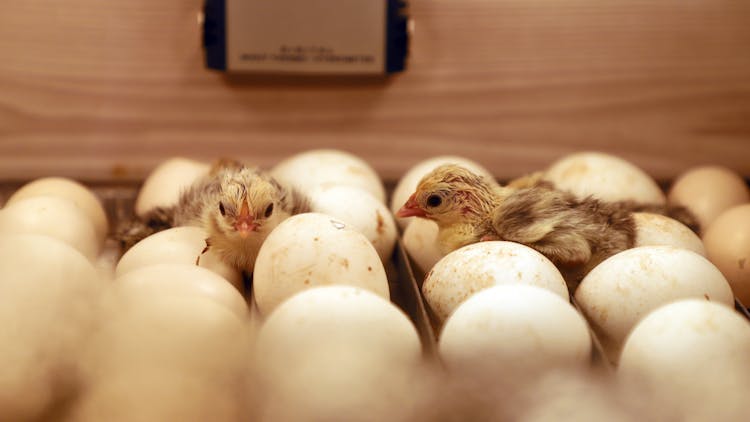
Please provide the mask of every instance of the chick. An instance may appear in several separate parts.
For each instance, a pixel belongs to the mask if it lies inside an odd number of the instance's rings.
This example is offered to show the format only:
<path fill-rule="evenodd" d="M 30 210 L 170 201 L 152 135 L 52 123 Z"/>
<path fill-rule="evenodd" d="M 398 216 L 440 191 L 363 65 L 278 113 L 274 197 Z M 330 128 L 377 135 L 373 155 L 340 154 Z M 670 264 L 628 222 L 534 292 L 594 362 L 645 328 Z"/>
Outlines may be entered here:
<path fill-rule="evenodd" d="M 549 258 L 561 271 L 573 290 L 587 272 L 607 257 L 633 246 L 635 242 L 635 224 L 630 210 L 621 203 L 607 203 L 592 198 L 578 199 L 568 192 L 554 189 L 552 185 L 537 179 L 505 187 L 490 184 L 482 178 L 459 166 L 448 164 L 435 169 L 421 180 L 416 190 L 396 215 L 400 217 L 415 216 L 434 220 L 439 226 L 438 241 L 443 252 L 447 253 L 465 245 L 484 240 L 503 240 L 517 242 L 533 248 Z"/>
<path fill-rule="evenodd" d="M 270 232 L 280 223 L 291 215 L 309 211 L 308 199 L 294 190 L 285 188 L 267 174 L 256 168 L 246 167 L 234 161 L 220 160 L 212 168 L 209 174 L 198 180 L 182 193 L 177 204 L 171 207 L 160 207 L 153 210 L 145 217 L 129 223 L 119 230 L 119 239 L 123 250 L 127 250 L 138 241 L 155 232 L 178 226 L 200 226 L 208 233 L 205 251 L 214 250 L 222 260 L 245 274 L 251 275 L 259 248 Z"/>

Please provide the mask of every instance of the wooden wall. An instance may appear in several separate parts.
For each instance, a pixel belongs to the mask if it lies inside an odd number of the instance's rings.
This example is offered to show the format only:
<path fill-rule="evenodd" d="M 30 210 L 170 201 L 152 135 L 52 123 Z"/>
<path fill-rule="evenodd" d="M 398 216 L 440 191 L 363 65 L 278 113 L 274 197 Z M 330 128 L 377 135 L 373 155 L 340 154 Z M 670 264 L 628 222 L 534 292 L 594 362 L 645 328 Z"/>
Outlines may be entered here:
<path fill-rule="evenodd" d="M 53 174 L 96 180 L 140 178 L 157 162 L 174 154 L 206 159 L 230 154 L 268 167 L 290 153 L 317 147 L 343 148 L 367 158 L 385 178 L 394 179 L 418 159 L 448 152 L 477 159 L 503 178 L 540 168 L 566 153 L 584 149 L 605 150 L 627 158 L 659 178 L 668 178 L 693 165 L 709 162 L 723 164 L 750 176 L 750 0 L 412 0 L 410 9 L 416 25 L 408 71 L 386 80 L 358 80 L 227 77 L 204 69 L 196 16 L 201 0 L 0 0 L 0 179 L 22 179 Z"/>

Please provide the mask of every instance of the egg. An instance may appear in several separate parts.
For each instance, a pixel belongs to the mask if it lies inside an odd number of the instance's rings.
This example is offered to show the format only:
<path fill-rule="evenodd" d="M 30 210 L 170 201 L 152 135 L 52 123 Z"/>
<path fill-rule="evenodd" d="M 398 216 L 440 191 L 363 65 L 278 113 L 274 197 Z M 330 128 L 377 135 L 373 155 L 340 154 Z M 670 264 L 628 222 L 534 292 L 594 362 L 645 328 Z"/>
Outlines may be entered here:
<path fill-rule="evenodd" d="M 159 373 L 183 375 L 188 379 L 222 396 L 232 397 L 232 401 L 237 402 L 242 398 L 238 389 L 244 385 L 243 376 L 246 372 L 251 349 L 247 321 L 214 300 L 200 295 L 173 294 L 144 289 L 138 294 L 129 291 L 122 295 L 116 290 L 103 305 L 99 317 L 102 322 L 81 354 L 86 364 L 85 379 L 88 387 L 87 392 L 95 391 L 98 386 L 104 387 L 114 380 L 138 374 L 145 375 Z M 163 396 L 162 405 L 172 409 L 190 408 L 194 403 L 187 405 L 179 401 L 170 403 L 166 401 L 168 396 Z M 144 406 L 149 402 L 147 397 L 140 396 Z M 138 386 L 137 379 L 129 378 Z"/>
<path fill-rule="evenodd" d="M 53 238 L 37 235 L 0 235 L 0 338 L 0 420 L 9 421 L 35 420 L 58 400 L 69 394 L 68 388 L 77 389 L 79 352 L 93 324 L 93 312 L 102 286 L 92 265 L 82 254 L 67 244 Z"/>
<path fill-rule="evenodd" d="M 373 245 L 384 264 L 390 260 L 394 249 L 397 237 L 397 228 L 392 215 L 386 206 L 366 191 L 346 186 L 328 186 L 318 188 L 310 194 L 311 211 L 326 214 L 342 221 L 354 229 L 364 234 Z"/>
<path fill-rule="evenodd" d="M 438 236 L 439 228 L 435 222 L 427 219 L 414 219 L 406 228 L 403 235 L 403 241 L 405 250 L 417 266 L 420 271 L 425 274 L 445 255 L 440 249 L 438 241 Z"/>
<path fill-rule="evenodd" d="M 268 236 L 259 250 L 253 275 L 253 292 L 254 298 L 262 315 L 266 316 L 280 303 L 299 291 L 316 286 L 335 284 L 343 284 L 361 287 L 371 291 L 389 300 L 389 286 L 384 267 L 376 250 L 364 235 L 331 216 L 318 213 L 306 213 L 292 216 L 277 226 Z"/>
<path fill-rule="evenodd" d="M 385 189 L 378 175 L 370 165 L 359 157 L 340 150 L 326 149 L 320 149 L 303 152 L 290 157 L 279 163 L 271 169 L 271 175 L 281 182 L 296 188 L 301 192 L 309 192 L 318 187 L 337 186 L 348 186 L 364 190 L 370 193 L 381 203 L 385 203 Z"/>
<path fill-rule="evenodd" d="M 38 179 L 26 184 L 17 190 L 8 200 L 7 205 L 23 199 L 40 196 L 54 196 L 70 200 L 86 214 L 94 226 L 99 245 L 103 244 L 108 232 L 108 222 L 106 213 L 98 197 L 89 189 L 83 185 L 73 180 L 59 177 L 48 177 Z"/>
<path fill-rule="evenodd" d="M 729 282 L 736 297 L 746 305 L 750 304 L 750 204 L 745 204 L 728 209 L 716 218 L 708 227 L 704 236 L 704 240 L 709 260 L 718 267 Z"/>
<path fill-rule="evenodd" d="M 543 178 L 551 182 L 559 189 L 570 191 L 580 198 L 591 195 L 598 199 L 611 202 L 628 200 L 646 204 L 666 204 L 666 199 L 664 193 L 654 180 L 642 170 L 631 163 L 616 156 L 597 152 L 581 152 L 568 155 L 560 159 L 547 168 Z"/>
<path fill-rule="evenodd" d="M 670 420 L 696 421 L 715 420 L 745 420 L 747 411 L 747 399 L 750 389 L 750 323 L 733 309 L 718 303 L 692 299 L 677 301 L 660 307 L 650 313 L 633 329 L 624 346 L 618 370 L 618 377 L 639 389 L 648 391 L 653 401 L 675 412 Z"/>
<path fill-rule="evenodd" d="M 181 192 L 189 187 L 198 179 L 208 174 L 210 166 L 206 163 L 184 158 L 176 157 L 164 161 L 151 171 L 140 190 L 135 202 L 135 214 L 142 217 L 151 210 L 157 207 L 167 207 L 177 204 Z"/>
<path fill-rule="evenodd" d="M 414 370 L 422 361 L 421 347 L 417 331 L 406 315 L 389 301 L 364 289 L 350 286 L 326 286 L 311 289 L 298 293 L 282 303 L 268 316 L 257 337 L 256 356 L 256 367 L 261 383 L 256 390 L 263 395 L 262 412 L 268 420 L 412 420 L 407 417 L 413 398 Z"/>
<path fill-rule="evenodd" d="M 120 259 L 115 269 L 115 275 L 119 277 L 133 270 L 156 264 L 176 263 L 193 265 L 199 260 L 199 266 L 212 271 L 222 277 L 236 288 L 240 292 L 244 291 L 242 275 L 238 270 L 228 265 L 211 249 L 203 253 L 208 235 L 202 228 L 186 226 L 168 229 L 154 234 L 140 241 L 125 253 Z"/>
<path fill-rule="evenodd" d="M 11 234 L 38 234 L 48 236 L 60 240 L 76 249 L 92 262 L 96 260 L 100 250 L 100 244 L 93 224 L 84 211 L 69 200 L 53 196 L 35 196 L 17 200 L 6 206 L 0 213 L 0 233 Z"/>
<path fill-rule="evenodd" d="M 637 212 L 639 213 L 632 213 L 636 228 L 636 239 L 635 246 L 672 246 L 685 249 L 690 250 L 704 256 L 706 255 L 705 249 L 702 241 L 695 233 L 686 226 L 678 221 L 663 215 Z"/>
<path fill-rule="evenodd" d="M 82 396 L 72 407 L 70 420 L 78 422 L 125 421 L 172 421 L 199 422 L 211 420 L 224 421 L 255 420 L 247 417 L 241 398 L 210 383 L 203 382 L 187 373 L 156 368 L 149 368 L 148 370 L 132 371 L 125 373 L 119 373 L 97 382 L 89 387 Z"/>
<path fill-rule="evenodd" d="M 248 308 L 243 296 L 224 279 L 213 272 L 190 264 L 164 262 L 133 269 L 119 276 L 114 280 L 117 286 L 116 293 L 122 297 L 156 295 L 201 297 L 223 306 L 232 312 L 239 318 L 244 319 L 248 317 Z"/>
<path fill-rule="evenodd" d="M 591 339 L 585 320 L 566 300 L 544 288 L 522 284 L 507 284 L 492 287 L 478 292 L 459 305 L 446 321 L 441 333 L 439 343 L 439 354 L 449 370 L 469 373 L 481 377 L 483 373 L 495 378 L 500 374 L 507 376 L 536 375 L 551 368 L 585 366 L 591 359 Z"/>
<path fill-rule="evenodd" d="M 746 184 L 742 177 L 730 169 L 719 166 L 703 166 L 690 169 L 679 176 L 669 189 L 668 198 L 670 204 L 686 206 L 697 218 L 703 231 L 725 210 L 737 205 L 750 202 L 750 193 Z"/>
<path fill-rule="evenodd" d="M 494 181 L 494 175 L 480 164 L 467 158 L 458 156 L 437 156 L 421 161 L 409 169 L 399 180 L 395 188 L 391 197 L 390 208 L 394 215 L 404 205 L 423 177 L 437 167 L 446 164 L 457 164 L 475 173 L 483 176 L 488 180 Z M 410 222 L 418 220 L 411 217 L 397 218 L 398 225 L 404 230 Z"/>
<path fill-rule="evenodd" d="M 440 260 L 428 274 L 422 286 L 422 293 L 430 308 L 439 321 L 445 321 L 456 308 L 473 294 L 486 288 L 501 284 L 517 283 L 533 285 L 547 289 L 558 295 L 564 300 L 568 300 L 569 294 L 565 281 L 553 263 L 540 253 L 526 246 L 517 243 L 501 241 L 486 241 L 465 246 L 450 253 Z"/>
<path fill-rule="evenodd" d="M 639 320 L 649 312 L 666 303 L 682 298 L 702 298 L 732 306 L 734 299 L 729 284 L 718 269 L 702 256 L 692 251 L 668 246 L 645 246 L 624 251 L 608 258 L 588 273 L 575 292 L 575 299 L 599 338 L 610 361 L 616 363 L 626 336 Z"/>

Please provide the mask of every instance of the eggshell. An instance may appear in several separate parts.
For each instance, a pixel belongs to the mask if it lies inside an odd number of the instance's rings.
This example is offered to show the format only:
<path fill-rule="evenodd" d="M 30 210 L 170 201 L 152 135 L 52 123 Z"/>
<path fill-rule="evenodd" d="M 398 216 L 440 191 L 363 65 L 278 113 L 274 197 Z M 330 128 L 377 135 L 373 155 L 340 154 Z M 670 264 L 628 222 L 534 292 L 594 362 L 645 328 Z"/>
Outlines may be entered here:
<path fill-rule="evenodd" d="M 731 208 L 725 211 L 712 222 L 705 233 L 704 240 L 709 260 L 718 267 L 729 282 L 736 297 L 747 306 L 750 302 L 750 203 Z"/>
<path fill-rule="evenodd" d="M 7 421 L 36 420 L 51 404 L 68 393 L 67 388 L 74 386 L 78 378 L 78 351 L 91 329 L 94 309 L 100 287 L 95 269 L 81 253 L 61 241 L 46 236 L 34 235 L 4 235 L 0 236 L 0 337 L 0 420 Z"/>
<path fill-rule="evenodd" d="M 241 273 L 221 260 L 217 254 L 209 248 L 208 252 L 202 253 L 206 245 L 207 234 L 202 228 L 185 226 L 168 229 L 154 234 L 140 241 L 125 253 L 117 264 L 115 271 L 117 278 L 133 270 L 156 264 L 174 263 L 178 264 L 195 265 L 196 261 L 200 256 L 199 266 L 212 271 L 222 277 L 236 288 L 239 292 L 244 292 L 243 281 Z"/>
<path fill-rule="evenodd" d="M 649 314 L 633 329 L 624 346 L 618 370 L 619 377 L 632 383 L 637 388 L 648 391 L 653 401 L 664 407 L 670 407 L 677 412 L 671 420 L 699 421 L 712 420 L 745 420 L 747 411 L 747 395 L 750 391 L 750 355 L 750 323 L 730 307 L 708 301 L 692 299 L 674 302 L 658 308 Z"/>
<path fill-rule="evenodd" d="M 417 186 L 423 177 L 437 167 L 446 164 L 457 164 L 475 173 L 483 176 L 488 180 L 495 181 L 494 177 L 491 172 L 475 161 L 459 156 L 436 156 L 420 162 L 409 169 L 399 180 L 395 188 L 391 197 L 390 208 L 394 215 L 403 206 L 410 196 L 415 191 Z M 409 223 L 417 219 L 411 217 L 397 218 L 397 223 L 402 229 L 406 228 Z"/>
<path fill-rule="evenodd" d="M 69 200 L 58 197 L 48 196 L 36 196 L 15 201 L 0 212 L 0 233 L 13 234 L 38 234 L 48 236 L 63 241 L 80 252 L 88 259 L 93 262 L 99 253 L 100 245 L 93 224 L 84 211 Z"/>
<path fill-rule="evenodd" d="M 430 308 L 438 318 L 442 322 L 462 303 L 476 292 L 495 285 L 513 283 L 529 284 L 548 289 L 558 295 L 564 300 L 569 300 L 568 289 L 562 276 L 552 262 L 535 250 L 517 243 L 500 241 L 488 241 L 465 246 L 448 254 L 437 263 L 428 274 L 422 287 L 423 294 Z"/>
<path fill-rule="evenodd" d="M 390 299 L 388 282 L 383 265 L 375 249 L 365 236 L 342 222 L 328 215 L 316 213 L 307 213 L 293 216 L 284 221 L 271 232 L 264 242 L 259 251 L 253 276 L 253 296 L 262 315 L 266 316 L 280 303 L 299 291 L 316 286 L 335 284 L 345 284 L 364 288 L 377 294 L 386 299 Z"/>
<path fill-rule="evenodd" d="M 591 340 L 585 320 L 567 301 L 558 295 L 540 287 L 521 284 L 509 284 L 496 286 L 477 292 L 456 308 L 454 312 L 446 321 L 441 333 L 439 343 L 439 354 L 449 370 L 471 373 L 476 375 L 489 374 L 494 377 L 501 373 L 505 376 L 537 374 L 544 370 L 559 367 L 584 367 L 590 360 Z"/>
<path fill-rule="evenodd" d="M 107 217 L 106 213 L 98 197 L 89 189 L 83 185 L 71 179 L 56 177 L 47 177 L 38 179 L 26 184 L 17 190 L 8 200 L 8 204 L 27 198 L 42 196 L 54 196 L 69 200 L 81 209 L 88 216 L 94 227 L 100 247 L 102 245 L 109 229 Z"/>
<path fill-rule="evenodd" d="M 263 382 L 257 390 L 265 393 L 263 414 L 270 420 L 406 420 L 401 412 L 408 408 L 413 396 L 407 388 L 412 378 L 413 370 L 421 361 L 421 347 L 417 332 L 406 315 L 387 300 L 366 290 L 350 286 L 326 286 L 310 289 L 296 294 L 281 304 L 268 316 L 257 338 L 256 367 Z M 366 416 L 361 412 L 367 410 Z"/>
<path fill-rule="evenodd" d="M 597 152 L 581 152 L 566 156 L 555 162 L 547 169 L 543 178 L 553 183 L 557 188 L 570 191 L 580 198 L 591 195 L 599 199 L 607 201 L 618 201 L 629 200 L 645 204 L 666 204 L 665 195 L 653 179 L 642 170 L 631 163 L 615 156 Z"/>
<path fill-rule="evenodd" d="M 437 224 L 433 221 L 425 219 L 414 219 L 406 228 L 403 235 L 404 248 L 412 259 L 416 264 L 421 272 L 426 274 L 437 262 L 446 255 L 440 249 L 438 241 L 438 234 L 439 230 Z"/>
<path fill-rule="evenodd" d="M 729 305 L 735 301 L 728 283 L 719 270 L 704 257 L 692 251 L 668 246 L 645 246 L 624 251 L 613 256 L 604 261 L 587 274 L 575 292 L 575 297 L 584 314 L 601 341 L 610 361 L 616 364 L 625 338 L 638 321 L 649 312 L 666 303 L 682 298 L 704 298 Z"/>
<path fill-rule="evenodd" d="M 635 246 L 671 246 L 690 250 L 704 256 L 706 255 L 705 249 L 702 241 L 695 233 L 686 226 L 678 221 L 662 215 L 650 213 L 633 213 L 633 217 L 636 225 L 636 239 Z"/>
<path fill-rule="evenodd" d="M 750 192 L 744 180 L 738 174 L 731 170 L 720 166 L 701 166 L 689 170 L 679 176 L 674 182 L 669 190 L 668 199 L 670 204 L 685 206 L 695 215 L 699 222 L 703 231 L 724 211 L 737 205 L 750 202 Z"/>
<path fill-rule="evenodd" d="M 397 231 L 394 219 L 387 207 L 370 194 L 360 189 L 344 186 L 329 186 L 327 187 L 320 187 L 310 194 L 311 206 L 311 211 L 329 215 L 342 221 L 354 229 L 364 234 L 373 245 L 384 263 L 391 259 L 397 236 Z"/>
<path fill-rule="evenodd" d="M 318 187 L 337 186 L 348 186 L 361 189 L 370 193 L 382 203 L 385 203 L 385 189 L 378 175 L 370 165 L 360 158 L 344 151 L 328 149 L 320 149 L 302 152 L 284 160 L 271 169 L 272 176 L 283 183 L 295 187 L 302 192 L 309 192 Z"/>
<path fill-rule="evenodd" d="M 186 189 L 198 179 L 210 172 L 210 166 L 202 162 L 178 157 L 166 160 L 157 166 L 147 177 L 137 196 L 135 204 L 135 213 L 139 216 L 143 216 L 151 210 L 157 207 L 167 207 L 176 204 L 182 191 Z"/>
<path fill-rule="evenodd" d="M 223 278 L 211 271 L 190 264 L 176 263 L 155 264 L 132 269 L 117 277 L 115 281 L 119 294 L 140 296 L 147 295 L 159 295 L 201 297 L 215 302 L 227 308 L 240 318 L 248 318 L 247 304 L 241 294 Z"/>

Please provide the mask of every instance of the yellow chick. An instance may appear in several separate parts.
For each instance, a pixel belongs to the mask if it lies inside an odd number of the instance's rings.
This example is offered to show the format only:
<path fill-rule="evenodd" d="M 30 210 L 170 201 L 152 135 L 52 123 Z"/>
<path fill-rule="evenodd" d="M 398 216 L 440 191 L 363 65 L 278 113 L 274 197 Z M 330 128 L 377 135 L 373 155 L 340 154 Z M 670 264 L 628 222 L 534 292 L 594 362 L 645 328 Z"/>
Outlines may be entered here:
<path fill-rule="evenodd" d="M 460 166 L 448 164 L 435 169 L 421 180 L 416 190 L 397 213 L 398 217 L 417 216 L 435 221 L 439 228 L 438 241 L 443 252 L 447 253 L 465 245 L 484 240 L 503 240 L 517 242 L 533 248 L 547 257 L 559 268 L 573 289 L 588 271 L 607 257 L 633 246 L 635 242 L 635 225 L 630 210 L 621 203 L 607 203 L 591 198 L 579 200 L 568 192 L 557 190 L 537 177 L 506 187 L 491 184 L 479 176 Z"/>
<path fill-rule="evenodd" d="M 216 252 L 226 263 L 247 274 L 252 273 L 259 248 L 270 232 L 280 223 L 291 215 L 309 211 L 307 198 L 295 191 L 284 187 L 266 173 L 256 168 L 246 167 L 233 161 L 222 160 L 215 164 L 208 175 L 198 180 L 181 194 L 177 205 L 170 207 L 160 207 L 153 210 L 145 217 L 129 223 L 119 231 L 119 239 L 123 250 L 127 250 L 138 241 L 155 232 L 176 226 L 198 226 L 204 228 L 208 235 L 204 252 L 210 249 Z"/>

